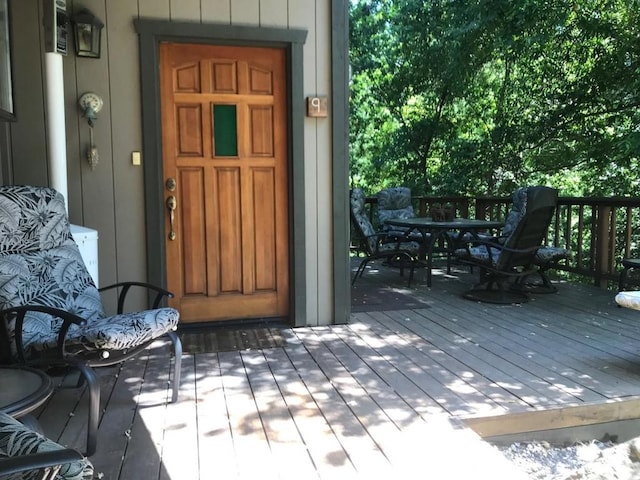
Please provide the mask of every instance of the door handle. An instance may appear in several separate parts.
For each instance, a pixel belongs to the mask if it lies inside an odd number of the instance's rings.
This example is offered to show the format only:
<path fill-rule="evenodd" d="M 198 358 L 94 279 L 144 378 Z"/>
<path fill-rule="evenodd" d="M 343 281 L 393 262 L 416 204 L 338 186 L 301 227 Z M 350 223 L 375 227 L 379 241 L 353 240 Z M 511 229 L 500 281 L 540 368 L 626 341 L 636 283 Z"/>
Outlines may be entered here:
<path fill-rule="evenodd" d="M 169 211 L 170 229 L 168 236 L 169 240 L 173 241 L 176 237 L 176 234 L 174 228 L 175 211 L 177 206 L 176 196 L 172 195 L 167 198 L 166 203 L 167 207 Z"/>

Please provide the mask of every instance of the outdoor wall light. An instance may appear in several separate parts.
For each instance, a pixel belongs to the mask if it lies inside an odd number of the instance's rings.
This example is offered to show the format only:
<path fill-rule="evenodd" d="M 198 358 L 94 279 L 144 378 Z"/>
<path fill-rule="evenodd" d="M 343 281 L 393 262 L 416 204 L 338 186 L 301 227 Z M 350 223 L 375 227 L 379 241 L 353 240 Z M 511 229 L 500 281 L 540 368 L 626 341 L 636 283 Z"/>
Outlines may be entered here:
<path fill-rule="evenodd" d="M 96 167 L 99 161 L 99 156 L 98 149 L 94 142 L 93 129 L 98 114 L 101 110 L 103 106 L 103 100 L 99 95 L 93 92 L 86 92 L 80 96 L 78 103 L 83 115 L 87 120 L 90 130 L 90 141 L 86 153 L 86 158 L 92 170 Z"/>
<path fill-rule="evenodd" d="M 72 19 L 75 41 L 76 56 L 81 57 L 100 58 L 101 42 L 101 34 L 104 24 L 87 9 L 82 9 L 72 17 Z"/>

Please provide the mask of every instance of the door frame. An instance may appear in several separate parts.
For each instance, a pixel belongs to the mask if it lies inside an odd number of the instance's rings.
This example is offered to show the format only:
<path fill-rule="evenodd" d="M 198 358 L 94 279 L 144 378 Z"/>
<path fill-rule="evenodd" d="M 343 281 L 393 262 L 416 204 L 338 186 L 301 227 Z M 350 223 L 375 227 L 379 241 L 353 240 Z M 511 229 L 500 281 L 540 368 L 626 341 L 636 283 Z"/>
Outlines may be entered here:
<path fill-rule="evenodd" d="M 213 23 L 171 22 L 162 20 L 141 18 L 133 21 L 139 37 L 142 115 L 143 160 L 145 192 L 147 273 L 149 282 L 166 286 L 166 266 L 165 262 L 166 240 L 164 234 L 164 197 L 162 163 L 162 140 L 160 104 L 159 60 L 159 42 L 164 41 L 224 45 L 273 47 L 285 49 L 287 60 L 286 70 L 287 82 L 289 200 L 289 239 L 290 259 L 289 263 L 290 293 L 289 323 L 293 326 L 306 326 L 306 288 L 305 229 L 292 226 L 305 224 L 304 159 L 303 47 L 307 34 L 307 30 L 254 27 L 240 27 Z"/>

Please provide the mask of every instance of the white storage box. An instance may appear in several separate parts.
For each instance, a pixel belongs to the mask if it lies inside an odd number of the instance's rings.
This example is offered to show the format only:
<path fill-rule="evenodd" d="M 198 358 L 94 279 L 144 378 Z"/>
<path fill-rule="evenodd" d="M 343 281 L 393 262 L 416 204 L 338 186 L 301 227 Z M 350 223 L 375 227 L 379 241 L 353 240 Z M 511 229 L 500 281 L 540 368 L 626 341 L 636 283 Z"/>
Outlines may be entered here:
<path fill-rule="evenodd" d="M 81 255 L 88 271 L 97 287 L 99 286 L 98 281 L 99 277 L 98 262 L 98 233 L 96 230 L 81 226 L 71 224 L 70 227 L 71 233 L 75 241 L 78 245 Z"/>

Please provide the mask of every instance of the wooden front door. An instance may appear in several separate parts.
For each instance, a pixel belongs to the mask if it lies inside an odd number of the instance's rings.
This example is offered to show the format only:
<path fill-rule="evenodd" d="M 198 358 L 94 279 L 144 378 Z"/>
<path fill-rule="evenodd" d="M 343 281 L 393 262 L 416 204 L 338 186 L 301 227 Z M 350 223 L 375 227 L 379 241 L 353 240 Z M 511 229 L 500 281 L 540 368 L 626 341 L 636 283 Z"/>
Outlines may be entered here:
<path fill-rule="evenodd" d="M 169 304 L 180 310 L 182 322 L 202 322 L 231 319 L 287 316 L 289 306 L 287 132 L 285 54 L 283 49 L 172 43 L 161 43 L 160 48 L 160 71 L 164 184 L 167 286 L 176 295 Z"/>

